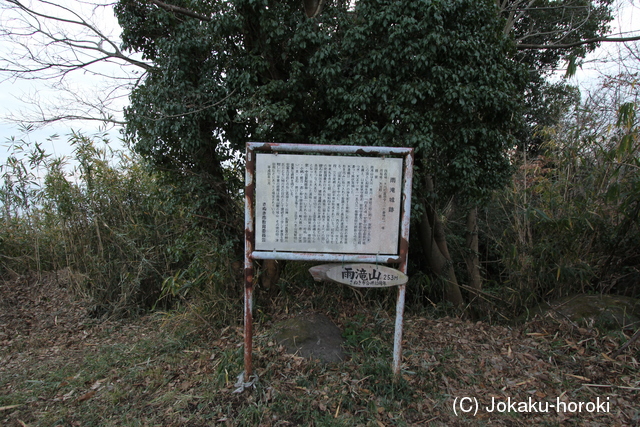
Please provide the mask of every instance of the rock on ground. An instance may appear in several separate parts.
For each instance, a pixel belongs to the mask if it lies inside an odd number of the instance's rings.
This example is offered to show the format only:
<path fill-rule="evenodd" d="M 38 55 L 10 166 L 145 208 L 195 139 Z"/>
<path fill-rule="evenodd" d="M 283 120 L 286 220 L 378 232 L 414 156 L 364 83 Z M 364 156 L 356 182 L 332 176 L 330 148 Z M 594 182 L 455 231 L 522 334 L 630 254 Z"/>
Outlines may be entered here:
<path fill-rule="evenodd" d="M 284 345 L 288 353 L 293 353 L 306 358 L 318 359 L 323 362 L 328 363 L 339 362 L 344 360 L 344 353 L 342 347 L 343 340 L 341 330 L 325 315 L 318 313 L 306 313 L 280 323 L 275 326 L 276 331 L 275 338 L 280 345 Z"/>

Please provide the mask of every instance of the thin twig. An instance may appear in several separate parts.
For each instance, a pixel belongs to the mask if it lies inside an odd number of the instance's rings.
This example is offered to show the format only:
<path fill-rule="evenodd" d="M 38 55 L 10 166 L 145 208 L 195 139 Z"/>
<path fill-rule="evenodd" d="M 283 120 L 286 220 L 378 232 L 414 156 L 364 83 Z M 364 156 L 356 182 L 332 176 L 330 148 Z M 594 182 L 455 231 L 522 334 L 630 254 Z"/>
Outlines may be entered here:
<path fill-rule="evenodd" d="M 612 385 L 596 384 L 583 384 L 581 385 L 589 387 L 608 388 L 616 388 L 623 389 L 627 390 L 640 391 L 640 388 L 635 387 L 623 386 Z"/>
<path fill-rule="evenodd" d="M 614 359 L 621 354 L 632 344 L 640 338 L 640 329 L 638 329 L 630 339 L 624 344 L 614 353 L 613 352 L 612 358 Z"/>
<path fill-rule="evenodd" d="M 506 304 L 507 302 L 500 298 L 496 296 L 482 291 L 463 284 L 459 284 L 459 286 L 466 290 L 475 294 L 479 297 L 483 299 L 488 302 L 492 302 L 488 299 L 484 297 L 495 299 Z"/>

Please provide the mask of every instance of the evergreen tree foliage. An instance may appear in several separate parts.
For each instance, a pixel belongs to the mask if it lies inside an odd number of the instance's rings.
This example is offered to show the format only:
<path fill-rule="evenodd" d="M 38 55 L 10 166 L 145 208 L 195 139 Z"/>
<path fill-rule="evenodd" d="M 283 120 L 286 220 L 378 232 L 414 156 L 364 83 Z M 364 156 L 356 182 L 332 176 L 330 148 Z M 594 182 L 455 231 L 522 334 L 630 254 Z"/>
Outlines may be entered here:
<path fill-rule="evenodd" d="M 360 0 L 350 7 L 350 2 L 326 1 L 322 12 L 315 18 L 307 18 L 299 1 L 239 0 L 224 2 L 179 1 L 172 4 L 203 16 L 200 20 L 153 4 L 124 0 L 116 7 L 126 48 L 140 52 L 156 65 L 131 95 L 131 105 L 127 111 L 128 131 L 136 150 L 159 167 L 187 176 L 198 176 L 196 188 L 217 194 L 210 207 L 233 205 L 224 199 L 237 195 L 238 175 L 228 175 L 222 165 L 242 152 L 246 141 L 405 146 L 416 148 L 420 172 L 434 174 L 440 193 L 477 197 L 503 184 L 510 173 L 506 150 L 514 145 L 513 131 L 518 127 L 525 76 L 515 57 L 514 43 L 505 33 L 492 0 L 426 0 L 407 2 L 384 0 Z M 416 197 L 426 197 L 420 186 Z"/>

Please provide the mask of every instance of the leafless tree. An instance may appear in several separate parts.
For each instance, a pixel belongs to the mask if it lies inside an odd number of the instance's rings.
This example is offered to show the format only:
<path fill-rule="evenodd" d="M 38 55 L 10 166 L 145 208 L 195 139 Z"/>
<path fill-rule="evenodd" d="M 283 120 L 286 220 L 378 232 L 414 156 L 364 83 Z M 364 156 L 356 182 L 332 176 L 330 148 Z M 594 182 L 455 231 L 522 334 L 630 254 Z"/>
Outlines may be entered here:
<path fill-rule="evenodd" d="M 546 3 L 533 0 L 496 0 L 496 4 L 500 13 L 505 19 L 504 34 L 513 34 L 518 50 L 568 49 L 589 44 L 605 42 L 627 42 L 640 40 L 640 34 L 614 35 L 586 38 L 580 38 L 581 31 L 591 25 L 596 14 L 606 13 L 604 5 L 581 1 L 550 2 Z M 632 0 L 617 1 L 615 8 L 619 9 L 623 3 L 633 3 Z M 543 15 L 545 19 L 540 19 Z"/>
<path fill-rule="evenodd" d="M 112 32 L 118 27 L 113 12 L 113 4 L 101 3 L 36 0 L 0 0 L 0 38 L 4 47 L 0 48 L 0 77 L 2 81 L 17 84 L 21 82 L 37 81 L 46 85 L 44 89 L 21 95 L 20 101 L 29 107 L 24 111 L 12 111 L 5 119 L 26 123 L 43 124 L 64 120 L 86 120 L 117 124 L 121 124 L 121 108 L 132 87 L 139 81 L 152 66 L 138 58 L 128 55 L 120 49 L 118 35 Z"/>

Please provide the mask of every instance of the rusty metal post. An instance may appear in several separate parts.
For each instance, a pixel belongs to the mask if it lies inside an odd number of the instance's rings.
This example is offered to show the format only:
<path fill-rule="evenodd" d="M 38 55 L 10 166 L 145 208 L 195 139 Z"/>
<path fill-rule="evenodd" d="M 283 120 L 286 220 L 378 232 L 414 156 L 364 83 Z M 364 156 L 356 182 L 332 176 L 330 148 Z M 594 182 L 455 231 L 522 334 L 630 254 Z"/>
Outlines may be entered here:
<path fill-rule="evenodd" d="M 396 307 L 395 332 L 394 335 L 394 347 L 392 367 L 396 381 L 400 376 L 402 357 L 402 346 L 403 324 L 406 285 L 404 284 L 398 287 L 398 291 Z"/>
<path fill-rule="evenodd" d="M 254 206 L 255 180 L 255 154 L 247 145 L 246 158 L 245 189 L 245 245 L 244 268 L 244 381 L 249 383 L 252 372 L 252 357 L 253 319 L 252 315 L 253 311 L 253 293 L 254 269 L 252 256 L 254 240 L 254 222 L 255 210 Z"/>
<path fill-rule="evenodd" d="M 404 170 L 404 175 L 403 202 L 401 223 L 400 254 L 401 261 L 398 269 L 407 276 L 408 252 L 409 242 L 410 214 L 413 174 L 414 153 L 412 149 L 405 157 Z M 394 340 L 394 347 L 392 367 L 396 380 L 400 378 L 402 355 L 402 342 L 406 285 L 399 285 L 397 298 Z"/>
<path fill-rule="evenodd" d="M 253 333 L 252 322 L 253 322 L 252 313 L 253 291 L 252 286 L 253 274 L 249 271 L 253 268 L 245 268 L 245 281 L 244 304 L 244 363 L 245 381 L 248 382 L 252 372 L 252 337 Z M 249 264 L 253 261 L 249 260 Z"/>

